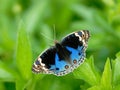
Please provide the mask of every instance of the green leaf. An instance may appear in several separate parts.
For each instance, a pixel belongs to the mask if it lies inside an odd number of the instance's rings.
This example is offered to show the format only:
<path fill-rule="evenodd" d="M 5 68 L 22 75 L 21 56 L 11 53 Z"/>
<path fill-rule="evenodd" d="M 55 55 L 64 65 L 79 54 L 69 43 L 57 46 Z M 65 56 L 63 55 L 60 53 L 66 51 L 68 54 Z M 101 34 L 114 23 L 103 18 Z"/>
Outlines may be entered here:
<path fill-rule="evenodd" d="M 16 81 L 16 90 L 25 90 L 25 86 L 26 82 L 21 78 L 17 78 Z"/>
<path fill-rule="evenodd" d="M 20 23 L 19 31 L 18 32 L 17 42 L 17 46 L 16 61 L 18 63 L 16 63 L 19 70 L 24 79 L 28 80 L 31 76 L 31 68 L 32 64 L 31 66 L 32 62 L 32 56 L 31 49 L 29 41 L 28 34 L 26 33 L 26 29 L 23 24 L 24 23 Z"/>
<path fill-rule="evenodd" d="M 27 82 L 25 86 L 26 90 L 35 90 L 36 83 L 39 82 L 40 82 L 41 78 L 42 80 L 44 76 L 47 76 L 44 74 L 34 74 L 32 78 Z"/>
<path fill-rule="evenodd" d="M 94 9 L 88 8 L 86 6 L 82 5 L 81 5 L 76 4 L 72 5 L 71 9 L 80 16 L 83 16 L 81 17 L 88 21 L 93 21 L 95 19 L 92 19 L 94 14 L 92 13 L 94 13 Z"/>
<path fill-rule="evenodd" d="M 38 1 L 34 2 L 30 9 L 25 13 L 24 18 L 26 26 L 26 29 L 29 31 L 31 31 L 38 25 L 39 21 L 43 19 L 44 15 L 43 14 L 45 11 L 47 4 L 49 1 L 47 0 L 42 1 L 44 0 L 36 0 Z"/>
<path fill-rule="evenodd" d="M 113 90 L 120 90 L 120 84 L 116 86 L 114 86 Z"/>
<path fill-rule="evenodd" d="M 5 65 L 0 61 L 0 80 L 7 81 L 14 81 L 15 79 L 15 77 L 14 72 Z"/>
<path fill-rule="evenodd" d="M 93 87 L 86 89 L 89 90 L 102 90 L 100 86 L 93 86 Z"/>
<path fill-rule="evenodd" d="M 108 0 L 102 0 L 107 6 L 112 7 L 115 5 L 115 1 L 113 0 L 109 0 L 109 2 L 106 1 Z"/>
<path fill-rule="evenodd" d="M 81 79 L 85 81 L 91 85 L 91 86 L 96 85 L 100 82 L 100 77 L 94 66 L 94 65 L 93 61 L 94 63 L 93 57 L 90 57 L 90 59 L 86 60 L 78 69 L 74 70 L 73 75 L 74 73 L 75 78 Z"/>
<path fill-rule="evenodd" d="M 111 65 L 110 66 L 110 61 L 111 60 L 107 59 L 104 69 L 102 76 L 101 81 L 102 90 L 112 90 L 112 85 L 111 83 L 112 79 L 111 81 L 112 76 Z"/>
<path fill-rule="evenodd" d="M 118 52 L 116 56 L 117 58 L 115 60 L 113 68 L 113 84 L 116 85 L 120 83 L 120 51 L 119 54 Z"/>

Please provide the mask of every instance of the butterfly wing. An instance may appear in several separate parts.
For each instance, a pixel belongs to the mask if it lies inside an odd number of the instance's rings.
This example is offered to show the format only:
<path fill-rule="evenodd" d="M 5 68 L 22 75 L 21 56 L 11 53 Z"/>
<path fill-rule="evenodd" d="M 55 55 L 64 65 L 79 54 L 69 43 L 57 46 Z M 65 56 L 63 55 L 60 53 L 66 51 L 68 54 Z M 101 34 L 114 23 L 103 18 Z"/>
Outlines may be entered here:
<path fill-rule="evenodd" d="M 55 72 L 55 66 L 53 69 L 52 65 L 55 65 L 55 60 L 56 48 L 54 47 L 52 47 L 50 48 L 45 51 L 40 55 L 39 55 L 37 59 L 34 63 L 32 69 L 33 72 L 36 73 L 48 73 L 52 74 L 53 72 L 54 70 Z"/>
<path fill-rule="evenodd" d="M 64 75 L 72 71 L 76 68 L 84 61 L 86 48 L 87 48 L 87 43 L 90 36 L 89 31 L 87 30 L 83 30 L 81 31 L 75 32 L 71 34 L 70 34 L 64 38 L 63 39 L 60 43 L 62 47 L 66 48 L 67 51 L 70 52 L 69 56 L 67 56 L 71 59 L 65 59 L 65 58 L 62 60 L 60 61 L 64 61 L 67 62 L 61 65 L 63 65 L 61 70 L 60 71 L 57 75 Z M 64 56 L 65 54 L 60 53 Z"/>
<path fill-rule="evenodd" d="M 71 34 L 70 34 L 64 38 L 63 39 L 60 43 L 56 43 L 55 46 L 52 47 L 48 49 L 40 55 L 36 61 L 34 62 L 33 66 L 32 71 L 36 73 L 43 73 L 54 74 L 58 76 L 61 76 L 66 74 L 72 71 L 81 64 L 81 61 L 82 63 L 85 57 L 85 51 L 87 46 L 87 42 L 90 35 L 89 36 L 89 31 L 85 30 L 83 30 L 81 31 L 75 32 Z"/>
<path fill-rule="evenodd" d="M 87 47 L 87 43 L 90 36 L 89 31 L 87 30 L 80 30 L 82 31 L 75 32 L 67 36 L 61 41 L 61 45 L 67 48 L 68 51 L 71 52 L 70 58 L 72 59 L 70 60 L 79 59 L 79 61 L 81 57 L 85 57 L 85 52 Z"/>

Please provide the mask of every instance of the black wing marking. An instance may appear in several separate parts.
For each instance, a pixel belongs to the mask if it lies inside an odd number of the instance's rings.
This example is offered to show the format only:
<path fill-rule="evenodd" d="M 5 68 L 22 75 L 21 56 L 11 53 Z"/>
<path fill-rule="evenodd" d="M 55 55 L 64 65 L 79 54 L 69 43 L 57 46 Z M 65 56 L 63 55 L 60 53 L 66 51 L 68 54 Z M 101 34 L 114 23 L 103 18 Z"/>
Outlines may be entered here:
<path fill-rule="evenodd" d="M 83 43 L 82 41 L 79 41 L 79 37 L 76 36 L 74 32 L 73 34 L 71 34 L 66 37 L 61 41 L 61 45 L 66 46 L 67 46 L 77 49 L 79 44 L 80 47 L 81 45 L 82 47 Z"/>
<path fill-rule="evenodd" d="M 50 67 L 50 65 L 55 65 L 55 60 L 56 48 L 54 47 L 52 47 L 48 49 L 39 57 L 42 59 L 42 63 L 46 64 L 45 65 L 45 67 L 49 69 Z"/>

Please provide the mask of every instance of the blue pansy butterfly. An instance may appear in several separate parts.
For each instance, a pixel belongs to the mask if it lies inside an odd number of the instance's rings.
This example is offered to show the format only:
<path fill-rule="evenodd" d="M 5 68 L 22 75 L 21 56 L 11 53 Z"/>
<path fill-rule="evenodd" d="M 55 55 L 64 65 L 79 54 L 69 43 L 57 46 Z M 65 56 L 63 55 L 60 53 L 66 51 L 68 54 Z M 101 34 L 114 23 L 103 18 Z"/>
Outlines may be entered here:
<path fill-rule="evenodd" d="M 84 60 L 86 55 L 85 52 L 87 47 L 87 43 L 90 36 L 90 34 L 88 30 L 79 30 L 81 31 L 74 32 L 70 34 L 63 38 L 61 42 L 55 42 L 55 46 L 53 46 L 48 49 L 38 56 L 37 60 L 34 63 L 32 69 L 33 72 L 38 73 L 55 74 L 53 75 L 61 76 L 65 75 L 71 72 L 81 64 Z"/>

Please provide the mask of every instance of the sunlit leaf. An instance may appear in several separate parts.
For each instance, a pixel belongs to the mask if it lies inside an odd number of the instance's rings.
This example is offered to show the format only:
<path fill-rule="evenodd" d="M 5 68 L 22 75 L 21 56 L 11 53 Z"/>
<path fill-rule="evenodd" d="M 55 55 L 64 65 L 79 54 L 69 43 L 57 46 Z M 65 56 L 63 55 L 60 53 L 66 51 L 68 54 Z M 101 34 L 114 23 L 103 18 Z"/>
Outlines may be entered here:
<path fill-rule="evenodd" d="M 102 90 L 100 86 L 94 86 L 87 89 L 88 90 Z"/>
<path fill-rule="evenodd" d="M 115 59 L 113 70 L 113 83 L 116 85 L 120 83 L 120 51 L 119 54 L 118 52 L 116 56 L 118 57 Z"/>
<path fill-rule="evenodd" d="M 42 20 L 44 16 L 44 14 L 43 14 L 45 11 L 47 4 L 49 1 L 48 0 L 42 1 L 44 0 L 38 0 L 34 3 L 33 3 L 30 9 L 30 10 L 27 11 L 24 16 L 24 20 L 26 25 L 26 29 L 29 31 L 31 31 L 36 27 L 34 26 L 38 25 L 39 20 Z"/>
<path fill-rule="evenodd" d="M 15 75 L 13 74 L 16 74 L 5 65 L 1 62 L 0 63 L 0 80 L 7 81 L 15 81 Z"/>
<path fill-rule="evenodd" d="M 93 58 L 91 56 L 91 58 L 86 60 L 81 66 L 78 66 L 80 67 L 73 72 L 73 73 L 75 77 L 76 78 L 81 79 L 85 81 L 91 85 L 97 85 L 99 82 L 100 77 L 98 73 L 95 69 L 94 65 L 93 61 L 94 62 Z"/>
<path fill-rule="evenodd" d="M 102 90 L 112 90 L 112 73 L 111 68 L 110 61 L 111 60 L 107 59 L 104 69 L 102 76 L 101 81 Z"/>
<path fill-rule="evenodd" d="M 20 72 L 23 77 L 23 78 L 28 79 L 31 77 L 31 68 L 32 64 L 31 66 L 32 62 L 32 57 L 30 44 L 27 32 L 26 33 L 26 29 L 23 23 L 20 23 L 18 34 L 17 41 L 17 46 L 16 59 L 16 63 L 18 68 Z"/>

